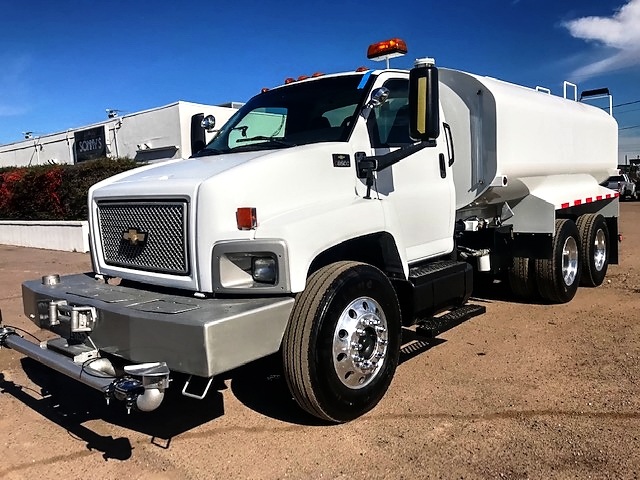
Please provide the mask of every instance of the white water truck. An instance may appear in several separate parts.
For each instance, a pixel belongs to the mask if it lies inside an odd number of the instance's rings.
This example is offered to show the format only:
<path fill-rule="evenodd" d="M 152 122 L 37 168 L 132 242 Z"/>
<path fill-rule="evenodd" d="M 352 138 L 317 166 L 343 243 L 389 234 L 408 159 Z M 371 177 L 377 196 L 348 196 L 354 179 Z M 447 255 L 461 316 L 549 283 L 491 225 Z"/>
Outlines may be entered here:
<path fill-rule="evenodd" d="M 386 68 L 291 79 L 250 99 L 207 146 L 191 158 L 146 166 L 107 179 L 92 187 L 88 196 L 93 272 L 67 276 L 49 275 L 23 284 L 24 312 L 35 324 L 60 336 L 39 346 L 21 337 L 14 327 L 0 328 L 0 343 L 103 392 L 106 398 L 123 400 L 128 409 L 153 410 L 160 405 L 173 372 L 187 374 L 183 394 L 203 399 L 215 376 L 280 351 L 284 375 L 294 398 L 305 411 L 329 422 L 346 422 L 371 410 L 387 391 L 399 361 L 402 328 L 416 326 L 418 333 L 434 335 L 484 310 L 467 303 L 475 283 L 508 282 L 515 296 L 554 304 L 571 301 L 579 285 L 595 287 L 602 283 L 609 263 L 618 263 L 618 193 L 598 185 L 617 169 L 617 125 L 613 117 L 595 106 L 482 76 L 436 67 L 433 59 L 421 58 L 410 72 Z M 395 39 L 370 46 L 368 58 L 385 59 L 407 52 L 405 43 Z M 192 377 L 205 379 L 197 392 Z"/>

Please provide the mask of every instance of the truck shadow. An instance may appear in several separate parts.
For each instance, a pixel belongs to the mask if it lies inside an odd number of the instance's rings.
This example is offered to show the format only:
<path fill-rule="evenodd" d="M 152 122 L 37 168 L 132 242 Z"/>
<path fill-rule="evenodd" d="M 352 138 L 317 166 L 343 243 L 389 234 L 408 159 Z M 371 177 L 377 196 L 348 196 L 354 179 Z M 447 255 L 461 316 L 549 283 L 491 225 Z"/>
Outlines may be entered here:
<path fill-rule="evenodd" d="M 509 286 L 508 281 L 504 280 L 492 283 L 482 279 L 480 280 L 474 279 L 474 285 L 473 294 L 469 301 L 478 301 L 482 302 L 501 301 L 518 304 L 537 305 L 548 305 L 550 302 L 546 302 L 536 294 L 532 294 L 528 299 L 521 298 L 514 294 Z"/>
<path fill-rule="evenodd" d="M 281 357 L 278 353 L 251 363 L 229 373 L 231 391 L 239 402 L 248 408 L 265 416 L 289 423 L 306 426 L 320 426 L 329 424 L 309 414 L 300 408 L 290 393 L 284 376 Z"/>
<path fill-rule="evenodd" d="M 306 426 L 328 425 L 301 409 L 290 394 L 283 373 L 280 355 L 275 354 L 217 377 L 206 398 L 202 400 L 187 398 L 180 393 L 186 377 L 174 374 L 171 387 L 167 389 L 163 403 L 156 411 L 144 413 L 134 412 L 127 414 L 124 404 L 114 400 L 109 406 L 100 392 L 63 375 L 29 358 L 21 359 L 23 370 L 32 382 L 39 387 L 35 390 L 7 380 L 0 373 L 0 393 L 9 394 L 45 418 L 66 430 L 73 436 L 85 442 L 87 449 L 101 452 L 104 459 L 128 460 L 131 456 L 133 448 L 128 437 L 101 436 L 83 424 L 89 421 L 100 420 L 150 436 L 152 443 L 161 448 L 169 448 L 173 438 L 224 415 L 223 391 L 229 386 L 235 398 L 248 408 L 262 415 L 289 423 Z M 412 330 L 403 329 L 402 348 L 400 354 L 400 364 L 444 342 L 441 338 L 427 339 L 417 336 Z"/>
<path fill-rule="evenodd" d="M 235 397 L 248 408 L 266 416 L 290 423 L 308 426 L 323 426 L 332 425 L 316 418 L 301 409 L 290 394 L 283 372 L 281 358 L 277 353 L 265 359 L 254 362 L 231 373 L 231 389 Z M 446 341 L 438 338 L 426 338 L 418 336 L 414 331 L 403 328 L 402 337 L 402 345 L 399 362 L 401 364 L 430 349 Z"/>
<path fill-rule="evenodd" d="M 114 400 L 111 405 L 107 405 L 101 393 L 45 366 L 29 358 L 20 360 L 24 371 L 32 382 L 38 386 L 40 391 L 34 390 L 7 380 L 0 373 L 0 393 L 9 394 L 33 410 L 86 443 L 87 449 L 101 451 L 105 460 L 111 459 L 126 460 L 132 456 L 132 447 L 129 439 L 125 437 L 116 438 L 100 435 L 82 424 L 88 421 L 99 419 L 109 423 L 142 433 L 151 437 L 151 442 L 161 448 L 168 448 L 172 438 L 223 415 L 224 411 L 221 392 L 212 388 L 208 396 L 202 401 L 194 400 L 181 395 L 181 386 L 175 385 L 167 389 L 163 403 L 156 411 L 144 413 L 134 412 L 128 415 L 123 403 Z"/>

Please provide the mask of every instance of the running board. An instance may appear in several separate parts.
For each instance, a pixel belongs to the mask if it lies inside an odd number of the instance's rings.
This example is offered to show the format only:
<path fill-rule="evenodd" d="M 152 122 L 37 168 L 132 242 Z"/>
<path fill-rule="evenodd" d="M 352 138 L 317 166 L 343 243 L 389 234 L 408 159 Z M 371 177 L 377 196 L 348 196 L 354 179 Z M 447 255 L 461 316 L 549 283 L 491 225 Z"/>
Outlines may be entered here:
<path fill-rule="evenodd" d="M 434 338 L 440 334 L 474 317 L 486 313 L 486 307 L 481 305 L 466 304 L 466 305 L 456 308 L 438 317 L 433 317 L 421 320 L 417 322 L 416 335 L 432 338 Z"/>

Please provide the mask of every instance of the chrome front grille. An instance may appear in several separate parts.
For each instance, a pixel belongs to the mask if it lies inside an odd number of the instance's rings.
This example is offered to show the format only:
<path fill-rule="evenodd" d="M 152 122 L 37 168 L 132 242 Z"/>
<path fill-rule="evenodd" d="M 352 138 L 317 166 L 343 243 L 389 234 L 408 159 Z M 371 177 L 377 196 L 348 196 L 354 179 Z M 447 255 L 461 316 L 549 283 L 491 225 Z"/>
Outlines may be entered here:
<path fill-rule="evenodd" d="M 187 231 L 187 218 L 188 204 L 184 201 L 148 201 L 146 202 L 101 202 L 97 203 L 99 227 L 102 241 L 104 258 L 107 265 L 124 267 L 147 271 L 183 275 L 189 274 Z"/>

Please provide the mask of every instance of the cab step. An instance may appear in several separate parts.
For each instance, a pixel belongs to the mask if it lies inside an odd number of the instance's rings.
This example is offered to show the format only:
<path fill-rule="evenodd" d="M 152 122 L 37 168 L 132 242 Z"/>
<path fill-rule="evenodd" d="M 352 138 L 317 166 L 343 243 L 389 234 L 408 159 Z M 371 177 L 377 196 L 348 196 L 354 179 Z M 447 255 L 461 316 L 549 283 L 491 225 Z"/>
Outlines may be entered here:
<path fill-rule="evenodd" d="M 419 285 L 431 279 L 449 275 L 462 273 L 467 269 L 468 265 L 467 263 L 453 260 L 443 260 L 421 265 L 411 267 L 409 273 L 409 280 L 415 285 Z"/>
<path fill-rule="evenodd" d="M 428 318 L 435 313 L 447 310 L 456 305 L 465 305 L 473 290 L 473 269 L 469 263 L 451 260 L 442 260 L 440 261 L 432 261 L 410 267 L 408 281 L 396 289 L 403 309 L 402 313 L 404 319 Z M 416 323 L 411 320 L 410 324 Z"/>
<path fill-rule="evenodd" d="M 416 328 L 416 334 L 423 337 L 434 338 L 440 334 L 474 317 L 486 313 L 486 307 L 481 305 L 467 304 L 462 306 L 449 311 L 449 312 L 438 317 L 432 317 L 418 321 Z"/>

